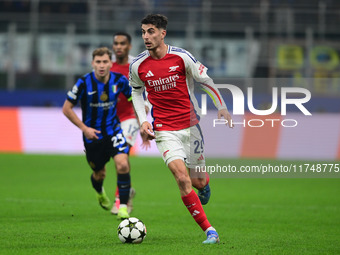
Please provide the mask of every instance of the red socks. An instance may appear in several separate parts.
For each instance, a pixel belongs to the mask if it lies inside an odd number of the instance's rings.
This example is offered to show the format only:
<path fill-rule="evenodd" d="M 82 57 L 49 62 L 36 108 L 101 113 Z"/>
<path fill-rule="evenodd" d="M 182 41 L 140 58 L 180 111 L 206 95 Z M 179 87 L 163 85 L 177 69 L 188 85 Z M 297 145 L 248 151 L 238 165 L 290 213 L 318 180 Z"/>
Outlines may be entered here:
<path fill-rule="evenodd" d="M 203 231 L 204 231 L 208 228 L 212 226 L 211 225 L 207 219 L 206 215 L 204 211 L 200 201 L 196 193 L 195 193 L 193 189 L 188 195 L 182 197 L 183 202 L 198 225 L 199 224 Z"/>
<path fill-rule="evenodd" d="M 206 185 L 208 185 L 210 180 L 210 177 L 208 173 L 206 171 L 205 175 L 206 173 Z"/>

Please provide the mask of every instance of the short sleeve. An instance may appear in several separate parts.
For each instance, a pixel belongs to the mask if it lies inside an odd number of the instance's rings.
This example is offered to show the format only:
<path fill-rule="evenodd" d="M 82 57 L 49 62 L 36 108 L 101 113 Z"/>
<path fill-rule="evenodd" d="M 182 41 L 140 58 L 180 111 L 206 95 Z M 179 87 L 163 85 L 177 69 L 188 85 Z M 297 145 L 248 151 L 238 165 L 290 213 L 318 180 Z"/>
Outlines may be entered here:
<path fill-rule="evenodd" d="M 76 105 L 81 98 L 82 97 L 85 85 L 85 83 L 83 79 L 78 79 L 78 80 L 75 85 L 74 85 L 70 91 L 68 91 L 67 96 L 67 100 L 71 102 L 74 105 Z"/>

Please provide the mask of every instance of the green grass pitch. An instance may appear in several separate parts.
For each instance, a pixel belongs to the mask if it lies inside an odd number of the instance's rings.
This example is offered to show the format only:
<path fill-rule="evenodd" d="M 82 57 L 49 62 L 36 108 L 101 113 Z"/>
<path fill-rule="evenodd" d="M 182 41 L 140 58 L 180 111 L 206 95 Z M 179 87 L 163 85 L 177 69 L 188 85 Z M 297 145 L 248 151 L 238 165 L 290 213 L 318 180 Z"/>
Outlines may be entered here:
<path fill-rule="evenodd" d="M 143 243 L 135 245 L 120 243 L 116 231 L 119 221 L 112 215 L 98 206 L 93 189 L 90 184 L 91 171 L 87 164 L 84 156 L 34 155 L 0 154 L 0 227 L 0 254 L 182 254 L 340 254 L 340 179 L 304 178 L 215 178 L 211 179 L 212 196 L 210 201 L 204 208 L 209 220 L 218 231 L 221 239 L 221 245 L 204 245 L 200 243 L 206 238 L 182 203 L 175 180 L 160 158 L 131 157 L 132 175 L 132 183 L 137 192 L 132 215 L 142 220 L 147 226 L 147 236 Z M 113 196 L 116 180 L 113 162 L 107 164 L 107 178 L 104 184 L 107 193 Z M 236 165 L 247 164 L 247 160 L 234 159 L 230 162 Z M 264 160 L 260 162 L 274 162 Z"/>

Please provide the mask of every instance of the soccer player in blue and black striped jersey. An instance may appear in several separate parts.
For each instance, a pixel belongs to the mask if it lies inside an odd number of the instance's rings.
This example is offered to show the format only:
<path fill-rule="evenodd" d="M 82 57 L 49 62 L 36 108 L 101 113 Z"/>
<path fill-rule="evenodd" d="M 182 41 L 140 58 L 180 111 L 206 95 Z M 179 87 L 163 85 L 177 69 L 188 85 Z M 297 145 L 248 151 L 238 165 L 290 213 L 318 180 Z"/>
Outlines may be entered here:
<path fill-rule="evenodd" d="M 92 63 L 93 71 L 81 77 L 67 94 L 67 98 L 63 106 L 63 112 L 67 118 L 83 132 L 83 139 L 88 163 L 92 169 L 91 180 L 93 188 L 96 190 L 98 200 L 101 206 L 106 210 L 110 210 L 110 201 L 105 192 L 103 185 L 106 174 L 106 170 L 105 166 L 112 156 L 117 172 L 117 181 L 120 197 L 120 207 L 117 215 L 119 219 L 128 218 L 127 205 L 131 186 L 130 173 L 130 166 L 128 158 L 129 147 L 121 129 L 119 120 L 116 114 L 116 106 L 119 94 L 123 93 L 128 100 L 131 100 L 131 88 L 126 77 L 118 73 L 110 72 L 112 64 L 111 58 L 112 54 L 108 48 L 104 47 L 93 50 L 92 57 Z M 75 113 L 73 108 L 79 101 L 82 109 L 82 119 L 81 121 Z"/>

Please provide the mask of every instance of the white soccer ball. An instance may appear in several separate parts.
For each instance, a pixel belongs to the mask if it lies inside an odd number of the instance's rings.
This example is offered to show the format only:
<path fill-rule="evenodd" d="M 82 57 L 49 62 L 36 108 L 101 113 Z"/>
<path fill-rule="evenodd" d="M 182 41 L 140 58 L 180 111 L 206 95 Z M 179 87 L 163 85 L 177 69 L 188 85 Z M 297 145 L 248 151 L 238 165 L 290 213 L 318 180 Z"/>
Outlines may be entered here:
<path fill-rule="evenodd" d="M 141 243 L 144 239 L 146 235 L 146 228 L 143 222 L 137 218 L 133 217 L 129 217 L 131 218 L 125 219 L 119 224 L 117 233 L 119 238 L 122 243 Z"/>

